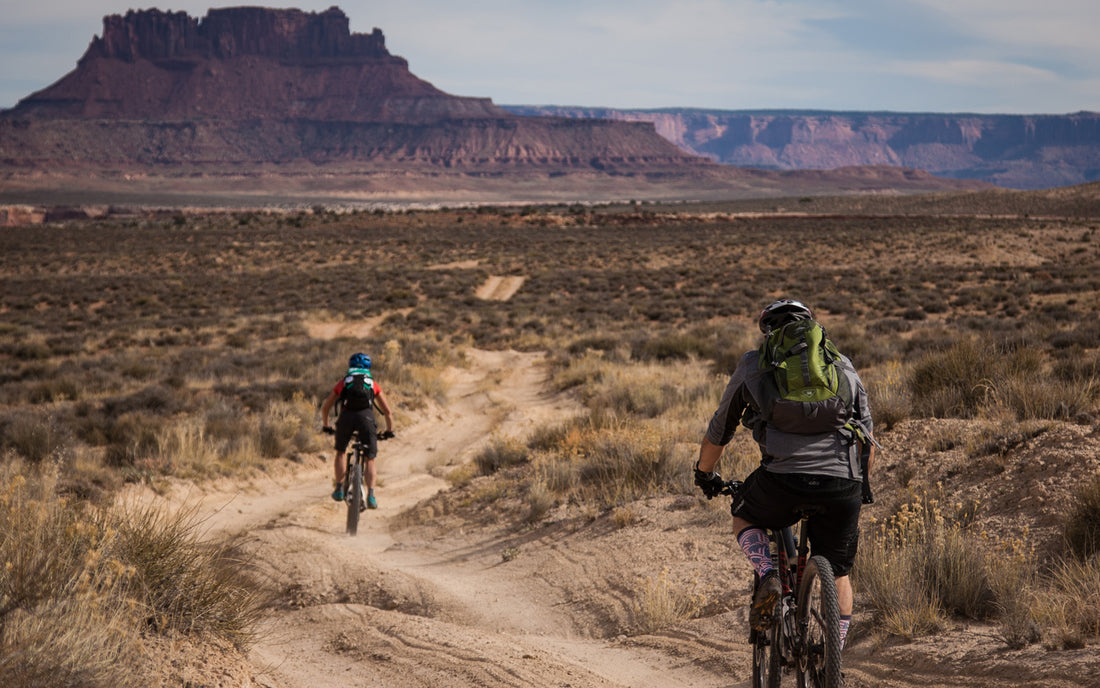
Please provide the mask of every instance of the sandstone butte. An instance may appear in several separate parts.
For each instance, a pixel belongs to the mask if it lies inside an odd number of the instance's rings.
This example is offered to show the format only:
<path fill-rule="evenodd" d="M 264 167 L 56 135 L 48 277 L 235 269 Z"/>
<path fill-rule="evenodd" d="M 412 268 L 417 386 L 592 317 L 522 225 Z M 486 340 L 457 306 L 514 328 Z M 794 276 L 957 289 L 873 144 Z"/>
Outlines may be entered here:
<path fill-rule="evenodd" d="M 353 159 L 422 162 L 443 165 L 530 164 L 584 166 L 633 163 L 684 166 L 706 164 L 657 135 L 651 124 L 515 116 L 492 104 L 491 99 L 451 96 L 412 74 L 405 59 L 389 54 L 381 29 L 368 35 L 350 33 L 348 17 L 337 7 L 319 13 L 252 7 L 211 9 L 201 20 L 180 12 L 145 10 L 104 17 L 103 35 L 95 37 L 74 70 L 49 87 L 29 96 L 3 115 L 3 158 L 9 163 L 32 165 L 60 161 L 161 164 L 176 162 L 283 162 L 306 159 L 316 162 Z"/>

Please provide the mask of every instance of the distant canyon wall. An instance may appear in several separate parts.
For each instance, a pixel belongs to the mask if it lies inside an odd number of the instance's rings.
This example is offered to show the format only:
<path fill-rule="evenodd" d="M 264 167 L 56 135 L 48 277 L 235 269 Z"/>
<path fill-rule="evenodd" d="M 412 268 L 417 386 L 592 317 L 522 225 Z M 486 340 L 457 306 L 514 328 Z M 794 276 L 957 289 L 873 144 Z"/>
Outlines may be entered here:
<path fill-rule="evenodd" d="M 1070 185 L 1100 180 L 1100 113 L 1085 112 L 1065 115 L 1005 115 L 791 111 L 724 111 L 693 109 L 627 110 L 548 106 L 502 106 L 517 115 L 643 121 L 653 123 L 658 133 L 685 151 L 729 165 L 783 170 L 802 169 L 830 169 L 847 166 L 886 165 L 919 168 L 943 177 L 981 180 L 1009 188 L 1034 189 Z"/>

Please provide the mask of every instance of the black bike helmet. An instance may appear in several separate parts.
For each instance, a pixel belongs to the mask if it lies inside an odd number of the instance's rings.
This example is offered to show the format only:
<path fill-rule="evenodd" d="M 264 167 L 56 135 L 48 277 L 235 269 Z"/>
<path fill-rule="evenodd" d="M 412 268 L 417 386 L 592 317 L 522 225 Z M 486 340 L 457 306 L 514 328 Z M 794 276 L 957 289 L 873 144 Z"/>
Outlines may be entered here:
<path fill-rule="evenodd" d="M 799 301 L 788 299 L 781 299 L 765 307 L 759 317 L 758 324 L 761 331 L 765 334 L 776 328 L 791 322 L 813 318 L 813 313 L 811 309 Z"/>

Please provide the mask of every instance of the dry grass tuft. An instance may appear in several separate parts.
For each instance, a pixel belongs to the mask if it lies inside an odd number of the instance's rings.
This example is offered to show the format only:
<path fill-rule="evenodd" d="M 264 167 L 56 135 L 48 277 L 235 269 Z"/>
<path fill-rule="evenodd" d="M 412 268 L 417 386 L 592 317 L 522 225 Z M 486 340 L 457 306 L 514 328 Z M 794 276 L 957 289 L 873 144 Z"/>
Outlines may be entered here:
<path fill-rule="evenodd" d="M 208 634 L 240 644 L 247 642 L 262 605 L 259 589 L 247 575 L 247 560 L 235 555 L 233 543 L 209 544 L 197 541 L 194 522 L 182 515 L 168 515 L 149 509 L 134 511 L 100 508 L 56 498 L 54 478 L 47 472 L 25 471 L 15 463 L 5 468 L 0 486 L 0 562 L 0 686 L 143 686 L 138 646 L 142 633 L 175 631 L 197 635 Z"/>
<path fill-rule="evenodd" d="M 1081 560 L 1088 560 L 1100 554 L 1100 475 L 1094 477 L 1077 492 L 1064 527 L 1064 535 L 1067 547 L 1073 556 Z"/>
<path fill-rule="evenodd" d="M 692 618 L 700 612 L 705 605 L 706 598 L 696 590 L 694 585 L 688 585 L 671 579 L 667 568 L 663 568 L 656 577 L 648 577 L 641 583 L 634 601 L 632 635 L 641 635 L 650 634 Z"/>
<path fill-rule="evenodd" d="M 997 614 L 984 545 L 979 536 L 969 533 L 963 524 L 970 517 L 964 513 L 950 519 L 936 499 L 923 497 L 903 504 L 896 514 L 877 524 L 862 541 L 854 574 L 859 586 L 869 596 L 871 606 L 889 634 L 910 638 L 936 632 L 948 615 L 956 614 L 975 619 L 987 619 Z"/>

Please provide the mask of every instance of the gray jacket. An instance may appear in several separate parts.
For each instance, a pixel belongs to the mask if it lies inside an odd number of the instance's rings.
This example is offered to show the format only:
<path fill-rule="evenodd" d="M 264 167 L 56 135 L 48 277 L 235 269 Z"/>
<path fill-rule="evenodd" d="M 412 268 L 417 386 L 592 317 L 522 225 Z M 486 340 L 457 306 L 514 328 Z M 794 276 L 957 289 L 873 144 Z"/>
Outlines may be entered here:
<path fill-rule="evenodd" d="M 763 397 L 762 376 L 768 373 L 759 366 L 759 352 L 753 349 L 743 356 L 727 385 L 719 405 L 710 421 L 705 437 L 711 443 L 722 446 L 728 444 L 742 420 L 753 429 L 753 436 L 761 448 L 764 466 L 771 472 L 823 475 L 862 480 L 858 445 L 852 432 L 845 429 L 818 434 L 796 434 L 783 432 L 759 418 L 760 401 Z M 873 437 L 873 426 L 866 391 L 850 360 L 842 355 L 836 363 L 837 371 L 846 377 L 853 392 L 853 422 L 859 424 L 869 437 Z"/>

